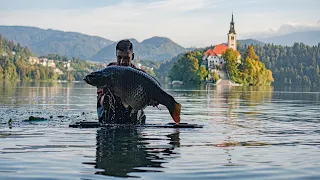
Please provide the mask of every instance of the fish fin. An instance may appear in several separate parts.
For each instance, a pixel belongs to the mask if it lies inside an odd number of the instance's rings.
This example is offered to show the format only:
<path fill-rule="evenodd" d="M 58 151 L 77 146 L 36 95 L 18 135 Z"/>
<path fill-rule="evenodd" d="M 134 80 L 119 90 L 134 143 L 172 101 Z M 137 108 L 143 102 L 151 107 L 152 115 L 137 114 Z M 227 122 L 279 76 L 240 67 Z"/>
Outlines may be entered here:
<path fill-rule="evenodd" d="M 180 116 L 181 108 L 181 104 L 177 103 L 176 102 L 173 106 L 173 108 L 170 112 L 170 114 L 173 119 L 176 123 L 177 124 L 181 123 L 180 122 Z"/>

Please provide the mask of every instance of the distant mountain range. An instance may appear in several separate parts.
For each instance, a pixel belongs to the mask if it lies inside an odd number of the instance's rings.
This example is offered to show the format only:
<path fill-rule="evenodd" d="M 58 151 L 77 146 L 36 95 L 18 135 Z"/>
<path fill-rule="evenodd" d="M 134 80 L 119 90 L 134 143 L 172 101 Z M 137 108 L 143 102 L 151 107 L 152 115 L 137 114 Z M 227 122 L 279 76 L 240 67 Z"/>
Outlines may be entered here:
<path fill-rule="evenodd" d="M 258 45 L 258 44 L 262 46 L 266 43 L 253 39 L 245 39 L 243 40 L 237 40 L 240 44 L 241 45 L 246 45 L 244 44 L 249 45 Z"/>
<path fill-rule="evenodd" d="M 156 36 L 145 40 L 140 43 L 135 39 L 130 39 L 130 40 L 133 44 L 133 46 L 135 54 L 135 59 L 154 60 L 158 61 L 169 60 L 173 57 L 180 53 L 188 51 L 187 50 L 187 49 L 174 42 L 168 38 L 164 37 L 158 37 Z M 116 42 L 99 51 L 96 55 L 92 57 L 92 60 L 98 61 L 102 61 L 115 59 L 116 55 L 115 54 L 115 50 L 117 42 Z"/>
<path fill-rule="evenodd" d="M 67 32 L 49 29 L 47 30 L 34 27 L 18 26 L 0 26 L 0 33 L 6 38 L 15 42 L 19 43 L 23 46 L 27 46 L 32 52 L 39 56 L 54 53 L 70 57 L 78 57 L 82 59 L 86 59 L 90 58 L 103 48 L 113 43 L 113 41 L 99 37 L 95 36 L 91 36 L 79 33 L 73 32 Z"/>
<path fill-rule="evenodd" d="M 283 35 L 267 38 L 263 38 L 259 39 L 261 41 L 267 43 L 272 43 L 278 45 L 292 46 L 295 42 L 301 43 L 300 42 L 311 46 L 314 45 L 318 45 L 319 42 L 320 44 L 320 30 L 317 31 L 312 31 L 296 32 Z"/>
<path fill-rule="evenodd" d="M 83 59 L 103 62 L 110 61 L 115 59 L 115 50 L 116 42 L 97 36 L 91 36 L 75 32 L 70 32 L 48 29 L 43 29 L 35 27 L 21 26 L 0 26 L 0 33 L 6 38 L 19 43 L 23 46 L 27 46 L 34 53 L 39 56 L 57 53 L 57 54 L 69 57 L 76 57 Z M 134 46 L 135 55 L 135 59 L 148 60 L 155 60 L 159 61 L 168 60 L 179 54 L 194 49 L 192 48 L 185 48 L 169 39 L 169 38 L 156 36 L 139 42 L 135 39 L 131 39 Z M 302 42 L 309 45 L 317 45 L 320 41 L 320 31 L 309 31 L 307 32 L 298 32 L 275 37 L 256 40 L 257 39 L 251 39 L 237 40 L 241 44 L 254 45 L 258 44 L 263 45 L 266 43 L 272 43 L 282 45 L 292 45 L 296 42 Z"/>
<path fill-rule="evenodd" d="M 73 57 L 78 57 L 82 59 L 98 61 L 107 61 L 115 58 L 115 50 L 116 42 L 103 38 L 95 36 L 91 36 L 75 32 L 67 32 L 49 29 L 47 30 L 35 27 L 19 26 L 0 26 L 0 33 L 6 38 L 15 42 L 19 43 L 23 46 L 27 46 L 34 53 L 39 56 L 56 53 L 70 58 Z M 158 60 L 160 61 L 170 59 L 180 53 L 187 51 L 185 48 L 165 37 L 152 37 L 141 42 L 141 43 L 134 39 L 131 39 L 134 46 L 136 58 L 151 60 Z"/>

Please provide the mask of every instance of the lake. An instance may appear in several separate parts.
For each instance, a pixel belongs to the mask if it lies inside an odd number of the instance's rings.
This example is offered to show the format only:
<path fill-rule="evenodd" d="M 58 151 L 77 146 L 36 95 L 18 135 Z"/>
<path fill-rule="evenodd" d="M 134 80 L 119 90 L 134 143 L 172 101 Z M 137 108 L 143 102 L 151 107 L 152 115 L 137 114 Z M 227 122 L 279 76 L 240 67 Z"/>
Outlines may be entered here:
<path fill-rule="evenodd" d="M 89 128 L 68 128 L 69 123 L 83 120 L 90 121 L 97 121 L 96 108 L 96 88 L 82 83 L 3 83 L 0 92 L 0 179 L 10 180 L 15 179 L 91 179 L 138 178 L 145 179 L 264 179 L 320 179 L 320 89 L 304 88 L 245 87 L 209 86 L 190 87 L 178 86 L 165 86 L 164 88 L 182 104 L 181 122 L 201 124 L 203 128 L 191 129 L 183 128 L 177 129 L 171 128 L 131 127 Z M 173 122 L 170 115 L 164 106 L 159 106 L 160 110 L 155 107 L 146 108 L 147 123 L 156 124 L 164 124 Z M 48 118 L 44 121 L 34 122 L 23 121 L 32 116 Z M 7 124 L 11 117 L 13 123 Z"/>

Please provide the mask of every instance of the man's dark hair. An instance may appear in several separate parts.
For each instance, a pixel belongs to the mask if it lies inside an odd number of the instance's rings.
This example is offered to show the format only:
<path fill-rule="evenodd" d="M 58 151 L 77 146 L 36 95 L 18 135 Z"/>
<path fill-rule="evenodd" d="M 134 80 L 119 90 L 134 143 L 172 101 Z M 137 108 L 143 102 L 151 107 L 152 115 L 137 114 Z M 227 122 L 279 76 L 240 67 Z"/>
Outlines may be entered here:
<path fill-rule="evenodd" d="M 131 42 L 127 39 L 123 40 L 122 40 L 118 42 L 116 46 L 116 50 L 125 51 L 129 50 L 133 50 L 133 46 Z"/>

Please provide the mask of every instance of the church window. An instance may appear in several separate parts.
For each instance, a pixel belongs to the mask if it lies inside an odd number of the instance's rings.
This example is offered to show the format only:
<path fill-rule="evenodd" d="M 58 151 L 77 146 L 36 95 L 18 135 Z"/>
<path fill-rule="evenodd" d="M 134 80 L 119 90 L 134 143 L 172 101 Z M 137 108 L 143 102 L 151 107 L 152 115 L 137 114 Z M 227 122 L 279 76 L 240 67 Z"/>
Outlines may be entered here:
<path fill-rule="evenodd" d="M 234 40 L 234 36 L 231 36 L 231 40 Z"/>

